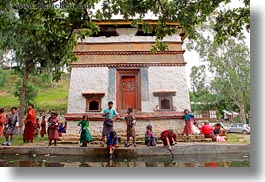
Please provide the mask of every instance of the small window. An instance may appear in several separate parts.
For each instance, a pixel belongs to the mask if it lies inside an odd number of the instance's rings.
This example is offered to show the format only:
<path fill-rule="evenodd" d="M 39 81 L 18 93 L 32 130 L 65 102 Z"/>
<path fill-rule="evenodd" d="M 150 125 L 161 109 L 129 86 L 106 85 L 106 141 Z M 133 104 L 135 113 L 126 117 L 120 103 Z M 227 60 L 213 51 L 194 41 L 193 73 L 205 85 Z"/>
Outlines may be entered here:
<path fill-rule="evenodd" d="M 237 124 L 233 124 L 233 125 L 230 126 L 232 127 L 237 127 Z"/>
<path fill-rule="evenodd" d="M 211 110 L 209 111 L 210 117 L 211 118 L 217 118 L 216 111 L 215 110 Z"/>
<path fill-rule="evenodd" d="M 164 98 L 163 100 L 162 98 L 160 105 L 161 105 L 161 109 L 171 109 L 170 104 L 170 99 L 166 98 Z"/>
<path fill-rule="evenodd" d="M 94 100 L 90 102 L 89 105 L 89 111 L 96 111 L 100 110 L 99 106 L 99 102 L 98 101 L 94 101 Z"/>
<path fill-rule="evenodd" d="M 103 93 L 82 93 L 82 94 L 86 99 L 86 106 L 85 111 L 88 112 L 100 112 L 101 110 L 101 101 L 105 94 Z"/>
<path fill-rule="evenodd" d="M 159 103 L 158 108 L 155 109 L 157 110 L 174 110 L 173 105 L 173 96 L 175 96 L 175 92 L 173 91 L 162 91 L 160 92 L 154 92 L 154 96 L 157 96 L 158 98 Z"/>
<path fill-rule="evenodd" d="M 201 111 L 194 111 L 195 118 L 202 118 L 202 114 Z"/>

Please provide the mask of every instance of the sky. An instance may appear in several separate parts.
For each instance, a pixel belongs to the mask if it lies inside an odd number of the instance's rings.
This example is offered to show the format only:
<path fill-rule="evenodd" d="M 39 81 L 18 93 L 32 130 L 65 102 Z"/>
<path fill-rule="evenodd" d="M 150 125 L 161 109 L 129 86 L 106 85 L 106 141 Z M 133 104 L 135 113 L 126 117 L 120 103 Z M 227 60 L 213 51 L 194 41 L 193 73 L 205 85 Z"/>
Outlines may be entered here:
<path fill-rule="evenodd" d="M 198 54 L 196 51 L 189 51 L 185 50 L 187 51 L 184 54 L 184 58 L 185 62 L 187 62 L 186 66 L 187 84 L 190 89 L 191 87 L 190 76 L 191 72 L 191 68 L 194 66 L 198 66 L 202 64 L 202 63 Z M 225 8 L 233 8 L 242 6 L 244 4 L 240 1 L 236 0 L 232 0 L 232 2 Z M 244 33 L 246 38 L 245 43 L 246 41 L 246 45 L 250 48 L 250 32 L 249 34 L 246 30 Z M 184 42 L 187 41 L 189 40 L 184 40 Z M 210 74 L 209 72 L 208 75 Z"/>

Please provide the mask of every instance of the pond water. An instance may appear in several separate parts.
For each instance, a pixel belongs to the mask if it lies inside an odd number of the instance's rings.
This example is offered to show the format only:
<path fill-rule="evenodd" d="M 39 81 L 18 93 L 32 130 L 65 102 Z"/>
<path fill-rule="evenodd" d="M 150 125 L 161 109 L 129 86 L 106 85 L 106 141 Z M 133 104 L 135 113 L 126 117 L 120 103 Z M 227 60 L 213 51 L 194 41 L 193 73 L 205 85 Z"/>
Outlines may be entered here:
<path fill-rule="evenodd" d="M 171 155 L 165 156 L 154 156 L 131 158 L 127 158 L 115 156 L 111 159 L 107 157 L 100 157 L 74 156 L 66 156 L 34 155 L 0 155 L 0 167 L 250 167 L 250 161 L 249 154 L 219 154 L 217 155 L 175 155 L 173 161 Z"/>

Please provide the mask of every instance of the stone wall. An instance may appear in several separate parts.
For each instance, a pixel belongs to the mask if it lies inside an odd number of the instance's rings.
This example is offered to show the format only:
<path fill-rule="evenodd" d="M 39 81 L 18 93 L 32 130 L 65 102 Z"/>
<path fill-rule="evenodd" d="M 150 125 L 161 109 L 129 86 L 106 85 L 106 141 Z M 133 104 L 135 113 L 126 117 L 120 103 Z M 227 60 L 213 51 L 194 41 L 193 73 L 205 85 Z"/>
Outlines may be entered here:
<path fill-rule="evenodd" d="M 184 120 L 176 119 L 168 119 L 170 120 L 165 120 L 141 121 L 137 121 L 136 128 L 136 134 L 139 135 L 144 135 L 146 128 L 147 125 L 150 124 L 152 125 L 156 136 L 159 136 L 161 132 L 167 129 L 171 129 L 182 130 L 184 127 Z M 89 124 L 89 130 L 93 136 L 101 136 L 101 134 L 103 126 L 103 121 L 90 121 Z M 114 130 L 118 132 L 119 135 L 125 135 L 126 133 L 126 126 L 125 121 L 119 121 L 121 120 L 114 122 Z M 81 127 L 77 126 L 77 121 L 68 121 L 67 124 L 67 134 L 78 134 L 80 128 Z"/>
<path fill-rule="evenodd" d="M 141 102 L 142 112 L 151 112 L 155 110 L 158 103 L 158 97 L 155 97 L 153 93 L 159 91 L 175 91 L 177 96 L 173 96 L 173 106 L 174 110 L 178 111 L 182 111 L 187 108 L 190 109 L 189 91 L 185 74 L 185 67 L 150 67 L 148 68 L 141 68 L 141 77 L 142 97 Z M 110 69 L 106 67 L 87 67 L 85 68 L 72 68 L 70 86 L 69 96 L 68 101 L 68 113 L 84 113 L 86 106 L 86 99 L 82 96 L 82 92 L 102 92 L 106 94 L 102 99 L 101 107 L 105 108 L 107 106 L 107 102 L 111 99 L 114 103 L 114 108 L 116 103 L 116 70 L 112 68 Z"/>
<path fill-rule="evenodd" d="M 102 106 L 108 105 L 107 104 L 108 100 L 108 83 L 109 79 L 108 78 L 109 72 L 107 67 L 94 67 L 92 68 L 72 68 L 71 74 L 70 85 L 68 100 L 68 113 L 81 113 L 85 112 L 86 106 L 86 98 L 82 96 L 83 91 L 84 92 L 100 92 L 105 93 L 105 95 L 102 99 Z"/>
<path fill-rule="evenodd" d="M 149 67 L 148 70 L 149 88 L 149 92 L 150 102 L 148 103 L 144 102 L 149 106 L 143 106 L 144 109 L 143 112 L 146 112 L 154 110 L 156 105 L 158 105 L 158 97 L 154 96 L 153 92 L 162 91 L 175 91 L 177 96 L 173 96 L 173 107 L 177 111 L 182 111 L 185 109 L 190 109 L 190 105 L 189 92 L 187 82 L 185 67 Z"/>

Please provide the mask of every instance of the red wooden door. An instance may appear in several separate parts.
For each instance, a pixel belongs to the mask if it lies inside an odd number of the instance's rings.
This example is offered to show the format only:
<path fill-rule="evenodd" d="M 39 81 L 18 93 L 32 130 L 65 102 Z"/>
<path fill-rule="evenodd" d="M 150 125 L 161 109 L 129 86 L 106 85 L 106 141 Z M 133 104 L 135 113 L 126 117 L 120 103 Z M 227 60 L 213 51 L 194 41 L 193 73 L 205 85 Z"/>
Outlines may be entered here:
<path fill-rule="evenodd" d="M 128 107 L 133 107 L 131 108 L 136 109 L 136 90 L 136 77 L 134 76 L 122 76 L 121 81 L 121 85 L 122 91 L 121 89 L 122 99 L 122 110 L 127 110 Z"/>

